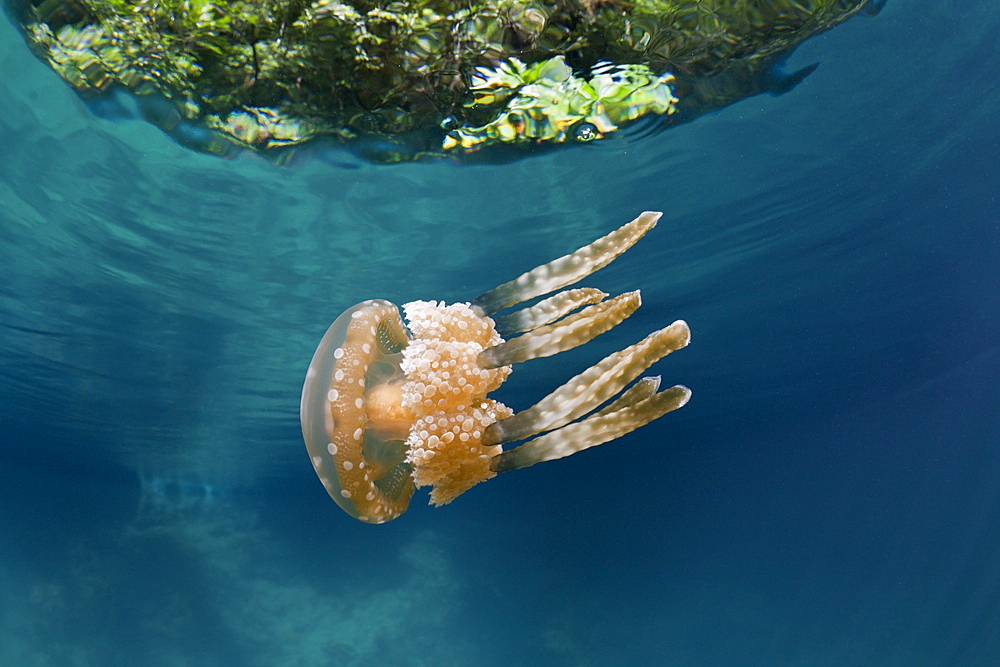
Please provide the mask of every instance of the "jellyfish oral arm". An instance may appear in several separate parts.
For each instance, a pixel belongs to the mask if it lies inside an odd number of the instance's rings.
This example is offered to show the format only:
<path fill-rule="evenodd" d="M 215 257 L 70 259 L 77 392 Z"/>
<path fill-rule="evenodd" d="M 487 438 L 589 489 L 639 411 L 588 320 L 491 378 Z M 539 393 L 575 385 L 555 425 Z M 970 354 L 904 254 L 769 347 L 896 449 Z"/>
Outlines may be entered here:
<path fill-rule="evenodd" d="M 581 307 L 602 301 L 608 294 L 593 288 L 575 288 L 558 293 L 539 302 L 533 306 L 524 308 L 507 315 L 494 318 L 497 331 L 502 336 L 508 336 L 528 331 L 550 323 L 564 316 Z"/>
<path fill-rule="evenodd" d="M 671 325 L 651 334 L 641 341 L 609 356 L 573 378 L 531 407 L 509 418 L 499 421 L 488 428 L 484 438 L 484 444 L 496 444 L 521 440 L 541 432 L 556 429 L 590 412 L 622 390 L 625 386 L 659 359 L 689 343 L 690 331 L 686 322 L 679 320 Z"/>
<path fill-rule="evenodd" d="M 686 404 L 691 395 L 690 390 L 682 385 L 678 385 L 639 401 L 633 404 L 605 414 L 596 415 L 550 432 L 513 449 L 501 453 L 491 459 L 491 469 L 499 473 L 527 467 L 542 462 L 565 457 L 586 449 L 614 440 Z"/>
<path fill-rule="evenodd" d="M 641 302 L 639 291 L 634 291 L 587 307 L 554 323 L 538 327 L 527 331 L 518 337 L 486 349 L 479 355 L 478 364 L 484 368 L 495 368 L 536 358 L 547 357 L 583 344 L 614 327 L 636 311 Z"/>
<path fill-rule="evenodd" d="M 572 253 L 542 265 L 473 299 L 472 305 L 486 315 L 490 315 L 500 310 L 549 293 L 575 283 L 602 268 L 626 251 L 655 226 L 663 213 L 646 211 L 630 222 L 603 237 Z"/>

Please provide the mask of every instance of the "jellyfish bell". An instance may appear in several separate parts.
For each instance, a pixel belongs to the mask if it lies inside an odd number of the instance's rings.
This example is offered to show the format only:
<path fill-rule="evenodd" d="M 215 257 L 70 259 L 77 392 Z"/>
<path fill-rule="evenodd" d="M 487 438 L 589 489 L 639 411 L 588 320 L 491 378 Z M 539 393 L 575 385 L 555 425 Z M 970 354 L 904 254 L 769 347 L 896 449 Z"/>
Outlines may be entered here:
<path fill-rule="evenodd" d="M 369 300 L 350 308 L 337 318 L 321 340 L 306 375 L 300 408 L 300 419 L 305 442 L 317 474 L 330 495 L 346 512 L 363 521 L 380 522 L 394 518 L 405 511 L 414 490 L 400 435 L 404 440 L 413 418 L 390 397 L 399 385 L 398 371 L 400 351 L 408 343 L 408 335 L 395 305 L 385 300 Z"/>
<path fill-rule="evenodd" d="M 405 324 L 397 306 L 385 300 L 367 300 L 342 313 L 323 336 L 307 372 L 300 409 L 302 432 L 314 467 L 327 492 L 347 513 L 367 523 L 384 523 L 404 513 L 416 488 L 431 486 L 430 504 L 445 505 L 475 485 L 504 472 L 563 457 L 622 436 L 687 403 L 691 392 L 680 384 L 659 392 L 660 377 L 646 377 L 625 388 L 658 359 L 688 344 L 691 331 L 682 319 L 611 355 L 571 379 L 530 408 L 517 413 L 487 396 L 506 380 L 514 364 L 576 348 L 617 325 L 640 307 L 639 291 L 613 297 L 593 288 L 569 288 L 507 315 L 491 317 L 499 311 L 568 287 L 607 265 L 653 228 L 661 214 L 647 211 L 629 223 L 573 253 L 544 264 L 465 303 L 417 301 L 404 304 Z M 528 442 L 508 450 L 503 445 L 530 438 Z"/>

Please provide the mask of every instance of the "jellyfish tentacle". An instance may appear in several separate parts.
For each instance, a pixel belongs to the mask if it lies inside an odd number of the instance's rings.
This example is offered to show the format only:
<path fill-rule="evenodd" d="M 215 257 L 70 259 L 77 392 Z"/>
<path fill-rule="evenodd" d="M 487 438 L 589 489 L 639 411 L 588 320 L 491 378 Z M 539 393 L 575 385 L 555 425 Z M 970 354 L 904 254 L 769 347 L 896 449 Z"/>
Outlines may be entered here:
<path fill-rule="evenodd" d="M 655 394 L 661 383 L 661 376 L 648 376 L 640 379 L 631 387 L 619 396 L 611 403 L 597 412 L 592 416 L 600 416 L 611 413 L 639 402 Z"/>
<path fill-rule="evenodd" d="M 622 388 L 655 362 L 670 353 L 687 345 L 690 340 L 690 329 L 682 319 L 669 326 L 654 332 L 641 341 L 609 356 L 571 379 L 530 408 L 490 425 L 483 434 L 483 444 L 491 445 L 523 439 L 544 431 L 556 429 L 586 414 L 619 392 Z"/>
<path fill-rule="evenodd" d="M 655 226 L 662 213 L 646 211 L 630 222 L 572 253 L 537 267 L 512 280 L 484 293 L 472 301 L 472 305 L 487 315 L 536 297 L 541 296 L 575 283 L 605 266 L 627 250 Z"/>
<path fill-rule="evenodd" d="M 677 385 L 621 409 L 604 414 L 600 414 L 547 433 L 516 448 L 502 452 L 491 459 L 490 468 L 497 473 L 524 468 L 541 462 L 562 458 L 618 438 L 656 419 L 666 413 L 679 408 L 687 403 L 692 391 L 681 385 Z"/>
<path fill-rule="evenodd" d="M 582 306 L 598 303 L 608 296 L 606 292 L 593 288 L 576 288 L 560 292 L 539 302 L 533 306 L 516 311 L 507 315 L 495 318 L 497 332 L 505 338 L 515 334 L 532 330 L 555 321 Z"/>
<path fill-rule="evenodd" d="M 477 362 L 480 367 L 490 369 L 502 367 L 536 358 L 551 356 L 560 352 L 574 348 L 587 342 L 616 326 L 633 313 L 642 304 L 639 291 L 626 293 L 583 309 L 554 323 L 536 328 L 518 337 L 483 350 L 478 356 Z"/>

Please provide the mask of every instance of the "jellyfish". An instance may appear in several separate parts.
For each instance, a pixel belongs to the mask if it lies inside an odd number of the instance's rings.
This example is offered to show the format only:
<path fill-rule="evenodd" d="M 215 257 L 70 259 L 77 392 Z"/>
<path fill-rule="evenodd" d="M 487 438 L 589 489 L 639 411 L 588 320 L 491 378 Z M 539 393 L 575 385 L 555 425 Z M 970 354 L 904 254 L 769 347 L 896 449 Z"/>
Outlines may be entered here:
<path fill-rule="evenodd" d="M 577 251 L 544 264 L 465 303 L 414 301 L 399 307 L 383 299 L 366 300 L 341 313 L 323 336 L 308 368 L 301 398 L 300 416 L 303 435 L 313 466 L 327 492 L 345 512 L 365 523 L 384 523 L 404 514 L 416 489 L 430 486 L 430 504 L 446 505 L 468 489 L 501 473 L 568 456 L 620 437 L 686 404 L 692 392 L 681 384 L 659 391 L 660 376 L 637 378 L 656 361 L 689 343 L 690 327 L 681 319 L 610 355 L 575 376 L 534 405 L 518 412 L 489 397 L 509 376 L 513 365 L 575 348 L 612 329 L 640 307 L 640 293 L 634 290 L 612 298 L 598 289 L 583 287 L 568 288 L 613 261 L 655 226 L 662 213 L 647 212 Z M 544 296 L 534 304 L 500 316 L 498 312 Z"/>

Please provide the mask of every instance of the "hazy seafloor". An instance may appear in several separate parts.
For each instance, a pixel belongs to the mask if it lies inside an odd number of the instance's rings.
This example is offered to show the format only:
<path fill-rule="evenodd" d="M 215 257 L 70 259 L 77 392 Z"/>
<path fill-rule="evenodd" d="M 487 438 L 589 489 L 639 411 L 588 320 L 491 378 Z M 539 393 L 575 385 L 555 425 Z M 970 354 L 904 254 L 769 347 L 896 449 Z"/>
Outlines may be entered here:
<path fill-rule="evenodd" d="M 891 1 L 876 18 L 857 18 L 802 45 L 786 64 L 789 72 L 817 61 L 820 68 L 787 95 L 760 95 L 656 136 L 607 141 L 496 166 L 429 164 L 377 167 L 328 153 L 282 168 L 250 156 L 228 161 L 188 152 L 144 122 L 96 117 L 0 23 L 0 665 L 1000 665 L 1000 9 L 992 2 Z M 442 509 L 428 508 L 421 492 L 403 518 L 383 526 L 365 526 L 340 511 L 318 483 L 301 442 L 297 418 L 300 383 L 316 343 L 337 313 L 364 298 L 463 300 L 588 241 L 648 209 L 666 211 L 659 227 L 623 258 L 586 282 L 610 292 L 642 288 L 644 306 L 626 323 L 575 352 L 517 368 L 499 398 L 522 409 L 586 365 L 679 317 L 691 323 L 693 343 L 653 369 L 694 390 L 690 405 L 619 441 L 489 481 Z"/>

